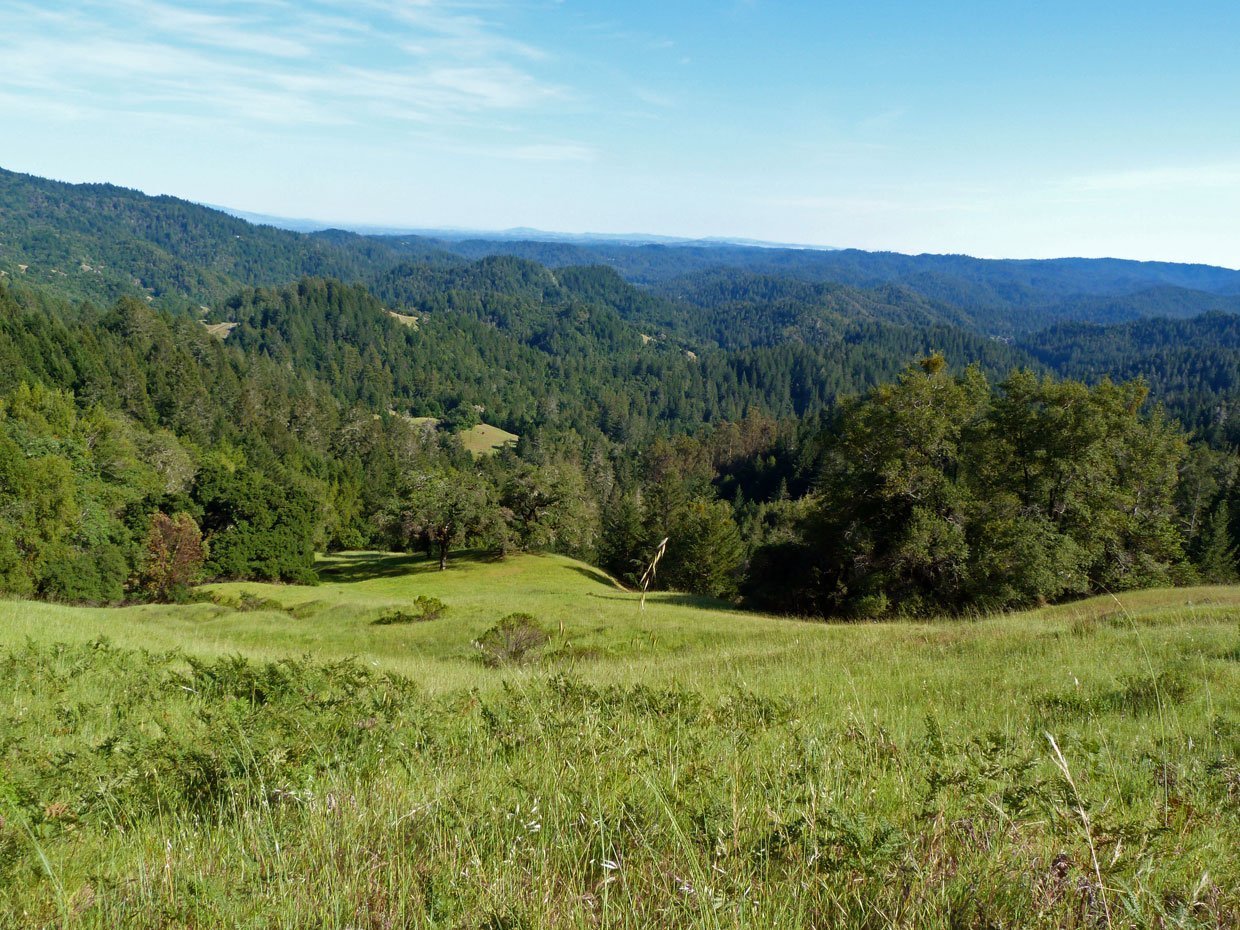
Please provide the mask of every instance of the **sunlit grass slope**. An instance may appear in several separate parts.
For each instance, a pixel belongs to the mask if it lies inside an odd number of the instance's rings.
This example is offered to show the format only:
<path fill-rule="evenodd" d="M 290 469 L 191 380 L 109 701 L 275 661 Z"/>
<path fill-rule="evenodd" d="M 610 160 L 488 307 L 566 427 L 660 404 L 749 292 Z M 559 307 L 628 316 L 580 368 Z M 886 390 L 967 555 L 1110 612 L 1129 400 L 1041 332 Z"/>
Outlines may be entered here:
<path fill-rule="evenodd" d="M 104 635 L 123 648 L 178 649 L 201 656 L 239 654 L 256 659 L 309 656 L 325 660 L 355 657 L 374 667 L 412 676 L 423 688 L 495 687 L 504 679 L 567 669 L 602 682 L 674 683 L 715 690 L 737 686 L 795 690 L 799 696 L 867 697 L 861 707 L 899 711 L 935 693 L 965 709 L 987 688 L 992 698 L 1010 689 L 1114 681 L 1154 655 L 1191 647 L 1202 630 L 1222 639 L 1233 637 L 1240 621 L 1240 587 L 1189 588 L 1136 592 L 976 620 L 832 625 L 769 617 L 731 609 L 723 603 L 671 592 L 651 592 L 642 612 L 638 594 L 623 590 L 598 569 L 565 557 L 520 555 L 501 560 L 470 553 L 455 556 L 448 571 L 421 557 L 382 553 L 349 553 L 320 560 L 321 584 L 313 587 L 244 583 L 206 585 L 200 590 L 220 603 L 95 609 L 22 602 L 0 602 L 0 642 L 90 640 Z M 530 613 L 553 634 L 552 661 L 526 669 L 494 671 L 479 666 L 473 641 L 511 611 Z M 427 623 L 379 627 L 372 622 L 388 610 L 408 606 L 418 596 L 438 597 L 448 606 L 443 618 Z M 246 595 L 258 602 L 246 610 L 233 607 Z"/>
<path fill-rule="evenodd" d="M 1240 587 L 1150 591 L 965 622 L 828 625 L 762 617 L 674 594 L 652 594 L 646 608 L 593 568 L 560 557 L 459 558 L 446 573 L 412 557 L 358 552 L 324 561 L 320 586 L 212 585 L 203 591 L 219 603 L 95 610 L 6 601 L 0 612 L 0 927 L 803 927 L 1237 926 L 1240 908 Z M 552 636 L 536 661 L 521 667 L 486 668 L 472 643 L 506 614 L 530 613 Z M 435 621 L 383 626 L 372 621 L 421 597 L 440 598 L 448 609 Z"/>
<path fill-rule="evenodd" d="M 637 595 L 623 590 L 596 568 L 563 557 L 518 555 L 499 560 L 468 553 L 454 556 L 448 571 L 439 573 L 436 562 L 409 556 L 378 553 L 350 553 L 320 560 L 322 584 L 312 587 L 244 583 L 208 585 L 199 590 L 219 603 L 106 609 L 87 609 L 21 602 L 0 602 L 0 640 L 82 641 L 105 635 L 121 646 L 160 649 L 178 648 L 199 655 L 239 654 L 262 659 L 308 655 L 327 660 L 355 657 L 380 668 L 410 675 L 424 687 L 488 686 L 502 678 L 480 668 L 472 641 L 509 612 L 529 612 L 551 632 L 558 666 L 589 667 L 593 673 L 622 678 L 677 674 L 677 669 L 702 671 L 701 665 L 774 655 L 824 628 L 735 611 L 720 603 L 673 593 L 651 593 L 642 612 Z M 372 622 L 388 610 L 406 607 L 418 596 L 438 597 L 448 606 L 443 618 L 431 622 L 379 627 Z M 248 595 L 248 610 L 231 607 Z"/>
<path fill-rule="evenodd" d="M 465 451 L 480 455 L 492 453 L 506 446 L 513 445 L 520 439 L 519 435 L 507 431 L 499 427 L 485 423 L 480 423 L 457 433 Z M 439 422 L 439 418 L 429 417 L 410 417 L 411 421 L 433 429 Z"/>

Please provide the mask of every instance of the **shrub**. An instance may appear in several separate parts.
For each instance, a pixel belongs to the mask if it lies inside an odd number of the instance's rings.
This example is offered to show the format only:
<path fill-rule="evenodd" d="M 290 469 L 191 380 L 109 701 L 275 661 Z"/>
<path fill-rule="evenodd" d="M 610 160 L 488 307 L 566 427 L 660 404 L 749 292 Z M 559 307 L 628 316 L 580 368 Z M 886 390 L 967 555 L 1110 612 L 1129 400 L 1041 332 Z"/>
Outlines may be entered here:
<path fill-rule="evenodd" d="M 188 587 L 199 579 L 207 554 L 198 525 L 188 513 L 181 512 L 172 517 L 159 511 L 151 516 L 145 546 L 145 556 L 137 581 L 142 590 L 153 600 L 164 602 L 184 599 Z"/>
<path fill-rule="evenodd" d="M 445 413 L 438 423 L 438 428 L 448 433 L 459 433 L 481 424 L 481 415 L 475 406 L 463 402 L 457 404 Z"/>
<path fill-rule="evenodd" d="M 446 609 L 446 605 L 436 597 L 418 596 L 411 604 L 411 609 L 394 609 L 386 611 L 371 623 L 380 626 L 425 622 L 440 618 Z"/>
<path fill-rule="evenodd" d="M 286 611 L 285 607 L 279 602 L 272 599 L 262 597 L 251 592 L 243 591 L 234 597 L 221 592 L 211 592 L 206 599 L 218 606 L 242 612 L 248 612 L 268 610 L 273 611 Z"/>
<path fill-rule="evenodd" d="M 531 614 L 518 612 L 509 614 L 472 644 L 479 650 L 482 662 L 489 667 L 498 667 L 508 665 L 520 665 L 532 660 L 538 650 L 549 642 L 550 636 Z"/>

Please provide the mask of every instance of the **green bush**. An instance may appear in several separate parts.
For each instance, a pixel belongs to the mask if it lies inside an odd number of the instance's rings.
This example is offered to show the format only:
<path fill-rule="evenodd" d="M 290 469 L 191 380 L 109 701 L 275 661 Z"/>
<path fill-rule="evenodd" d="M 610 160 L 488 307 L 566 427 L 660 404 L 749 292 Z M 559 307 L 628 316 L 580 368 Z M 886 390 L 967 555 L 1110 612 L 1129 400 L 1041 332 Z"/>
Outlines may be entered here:
<path fill-rule="evenodd" d="M 242 612 L 269 611 L 278 611 L 285 612 L 286 608 L 278 601 L 260 596 L 248 591 L 241 592 L 235 596 L 216 591 L 204 596 L 192 598 L 196 600 L 205 600 L 222 607 Z"/>
<path fill-rule="evenodd" d="M 540 649 L 550 641 L 550 634 L 540 626 L 536 618 L 527 613 L 516 612 L 506 616 L 474 642 L 483 663 L 489 667 L 496 667 L 525 664 L 533 660 Z"/>
<path fill-rule="evenodd" d="M 382 626 L 426 622 L 438 619 L 446 611 L 446 605 L 437 598 L 425 596 L 419 596 L 411 603 L 411 609 L 393 609 L 386 611 L 373 621 L 372 625 Z"/>

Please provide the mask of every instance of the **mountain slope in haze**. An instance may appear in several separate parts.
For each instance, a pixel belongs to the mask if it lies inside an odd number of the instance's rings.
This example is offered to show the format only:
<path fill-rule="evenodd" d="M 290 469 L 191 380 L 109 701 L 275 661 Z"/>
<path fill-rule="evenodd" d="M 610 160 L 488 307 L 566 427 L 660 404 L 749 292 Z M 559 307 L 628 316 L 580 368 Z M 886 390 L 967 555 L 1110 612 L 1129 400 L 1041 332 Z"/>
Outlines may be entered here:
<path fill-rule="evenodd" d="M 527 318 L 531 306 L 546 301 L 598 302 L 612 308 L 621 320 L 638 327 L 647 339 L 664 340 L 696 353 L 712 348 L 735 349 L 786 344 L 824 345 L 839 340 L 850 326 L 879 323 L 915 327 L 970 326 L 967 314 L 927 300 L 907 287 L 893 286 L 865 289 L 829 284 L 810 284 L 792 280 L 727 271 L 688 276 L 658 289 L 640 288 L 624 280 L 615 270 L 598 265 L 561 267 L 554 269 L 512 256 L 491 256 L 458 267 L 402 264 L 369 283 L 370 290 L 393 306 L 417 313 L 451 310 L 468 313 L 509 329 L 518 324 L 512 317 L 513 301 L 523 301 Z"/>
<path fill-rule="evenodd" d="M 1186 319 L 1209 313 L 1240 313 L 1240 294 L 1217 294 L 1167 285 L 1163 285 L 1120 296 L 1087 296 L 1065 299 L 1055 306 L 1056 315 L 1062 320 L 1087 322 L 1098 324 L 1121 323 L 1151 318 Z"/>
<path fill-rule="evenodd" d="M 559 242 L 486 240 L 482 239 L 448 243 L 452 251 L 465 255 L 516 254 L 551 266 L 597 262 L 610 265 L 631 280 L 652 284 L 688 273 L 730 267 L 757 273 L 784 275 L 807 281 L 830 281 L 866 286 L 918 280 L 952 282 L 988 301 L 1027 305 L 1045 303 L 1075 295 L 1125 294 L 1163 285 L 1220 294 L 1240 294 L 1240 271 L 1207 265 L 1104 258 L 1010 259 L 982 259 L 964 255 L 875 252 L 853 249 L 786 249 L 704 244 L 623 246 L 604 243 L 572 244 Z"/>
<path fill-rule="evenodd" d="M 953 325 L 976 329 L 969 314 L 957 308 L 930 300 L 909 287 L 891 284 L 868 288 L 832 283 L 812 283 L 791 278 L 747 273 L 730 268 L 678 277 L 651 289 L 670 300 L 696 308 L 687 321 L 688 327 L 700 337 L 727 346 L 754 344 L 774 344 L 786 340 L 811 342 L 849 322 L 874 321 L 913 326 Z"/>
<path fill-rule="evenodd" d="M 336 231 L 311 236 L 248 222 L 175 197 L 156 197 L 108 184 L 68 184 L 0 170 L 0 270 L 15 280 L 47 287 L 74 299 L 110 301 L 124 294 L 146 296 L 167 306 L 209 303 L 236 290 L 239 286 L 283 283 L 308 274 L 358 279 L 416 253 L 425 261 L 440 254 L 434 246 L 412 238 L 395 237 L 378 240 Z"/>
<path fill-rule="evenodd" d="M 901 284 L 933 302 L 950 305 L 967 314 L 981 331 L 999 336 L 1032 331 L 1065 319 L 1095 320 L 1094 313 L 1105 314 L 1099 321 L 1136 318 L 1146 313 L 1144 298 L 1134 298 L 1132 307 L 1124 309 L 1124 300 L 1152 289 L 1179 289 L 1178 303 L 1190 313 L 1216 309 L 1212 298 L 1218 295 L 1240 296 L 1240 272 L 1212 266 L 1105 259 L 992 260 L 956 255 L 908 255 L 847 249 L 830 251 L 724 246 L 631 246 L 478 240 L 443 244 L 446 249 L 471 257 L 500 254 L 516 255 L 551 266 L 605 263 L 629 280 L 658 289 L 669 288 L 671 282 L 730 269 L 740 273 L 812 283 L 832 283 L 867 288 Z M 1110 297 L 1109 305 L 1099 309 L 1090 300 Z"/>
<path fill-rule="evenodd" d="M 1108 326 L 1079 323 L 1062 324 L 1019 340 L 1018 346 L 1059 375 L 1093 383 L 1107 376 L 1115 380 L 1144 379 L 1150 386 L 1151 394 L 1188 427 L 1217 445 L 1234 446 L 1240 444 L 1240 314 L 1214 312 L 1187 319 L 1146 319 Z"/>
<path fill-rule="evenodd" d="M 170 196 L 155 197 L 107 184 L 68 184 L 0 170 L 0 272 L 76 299 L 112 300 L 123 294 L 141 295 L 170 308 L 210 304 L 245 286 L 277 285 L 308 275 L 379 284 L 403 263 L 447 266 L 497 254 L 523 258 L 554 268 L 604 264 L 625 279 L 669 298 L 694 294 L 697 309 L 737 317 L 736 297 L 709 293 L 722 272 L 808 284 L 844 286 L 876 292 L 864 298 L 868 314 L 893 321 L 964 325 L 983 334 L 1008 337 L 1066 320 L 1112 322 L 1163 313 L 1186 316 L 1221 308 L 1219 296 L 1240 297 L 1240 272 L 1211 266 L 1101 259 L 986 260 L 954 255 L 908 255 L 847 250 L 786 249 L 714 243 L 658 244 L 500 240 L 436 240 L 413 235 L 365 236 L 338 230 L 304 233 L 252 224 L 225 213 Z M 833 308 L 845 313 L 854 296 L 799 292 L 789 283 L 765 312 L 798 317 Z M 753 294 L 742 302 L 757 307 L 763 302 Z"/>
<path fill-rule="evenodd" d="M 959 294 L 942 295 L 940 288 L 929 286 L 923 276 L 913 281 L 858 286 L 722 268 L 675 278 L 652 286 L 649 291 L 700 308 L 697 319 L 725 341 L 752 330 L 755 318 L 782 319 L 786 326 L 776 332 L 793 339 L 803 330 L 802 321 L 826 316 L 847 319 L 871 318 L 909 325 L 951 325 L 990 335 L 1008 337 L 1068 321 L 1108 324 L 1153 317 L 1186 318 L 1209 312 L 1240 313 L 1240 295 L 1223 295 L 1164 285 L 1125 295 L 1069 297 L 1054 303 L 1002 308 L 959 299 Z"/>

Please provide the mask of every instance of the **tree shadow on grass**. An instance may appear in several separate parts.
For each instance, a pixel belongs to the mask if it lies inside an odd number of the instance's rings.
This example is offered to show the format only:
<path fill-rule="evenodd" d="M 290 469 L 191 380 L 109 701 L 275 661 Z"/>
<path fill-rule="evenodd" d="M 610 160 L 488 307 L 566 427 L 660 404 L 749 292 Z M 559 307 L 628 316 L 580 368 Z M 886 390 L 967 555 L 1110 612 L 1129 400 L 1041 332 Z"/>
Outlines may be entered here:
<path fill-rule="evenodd" d="M 379 578 L 397 577 L 407 574 L 430 562 L 425 556 L 401 553 L 348 552 L 331 554 L 315 566 L 321 581 L 347 583 Z"/>
<path fill-rule="evenodd" d="M 696 609 L 730 613 L 753 617 L 762 616 L 754 611 L 746 609 L 731 602 L 702 595 L 697 595 L 669 592 L 652 593 L 648 599 L 648 603 L 691 607 Z"/>
<path fill-rule="evenodd" d="M 610 589 L 619 592 L 624 592 L 626 589 L 600 569 L 585 565 L 573 565 L 567 566 L 570 570 Z"/>
<path fill-rule="evenodd" d="M 751 617 L 764 617 L 760 613 L 746 609 L 730 602 L 706 596 L 664 591 L 651 591 L 647 597 L 647 606 L 681 606 L 721 613 L 731 613 Z M 617 588 L 614 594 L 589 593 L 590 597 L 602 599 L 622 601 L 639 604 L 640 591 L 629 591 Z"/>
<path fill-rule="evenodd" d="M 439 572 L 438 560 L 422 554 L 379 552 L 345 552 L 328 555 L 316 564 L 316 571 L 321 581 L 333 583 L 350 583 L 383 578 L 403 577 L 416 574 Z M 485 551 L 461 551 L 450 554 L 447 571 L 451 572 L 454 566 L 464 563 L 479 563 L 493 561 L 493 555 Z"/>

